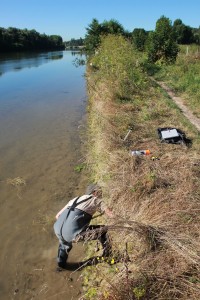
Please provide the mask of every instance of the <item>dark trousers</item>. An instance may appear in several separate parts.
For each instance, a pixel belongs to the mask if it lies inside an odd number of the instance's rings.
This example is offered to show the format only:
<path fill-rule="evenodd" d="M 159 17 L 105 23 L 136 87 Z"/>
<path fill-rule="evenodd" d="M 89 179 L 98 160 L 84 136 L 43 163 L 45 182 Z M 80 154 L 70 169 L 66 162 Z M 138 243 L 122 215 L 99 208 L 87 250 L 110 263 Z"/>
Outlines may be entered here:
<path fill-rule="evenodd" d="M 77 242 L 82 241 L 99 240 L 102 246 L 103 250 L 103 256 L 108 256 L 111 252 L 111 245 L 106 226 L 102 225 L 89 225 L 86 230 L 77 235 L 76 239 L 74 240 Z M 61 263 L 65 264 L 68 257 L 68 255 L 72 248 L 72 242 L 70 242 L 60 241 L 59 247 L 58 250 L 58 264 Z"/>

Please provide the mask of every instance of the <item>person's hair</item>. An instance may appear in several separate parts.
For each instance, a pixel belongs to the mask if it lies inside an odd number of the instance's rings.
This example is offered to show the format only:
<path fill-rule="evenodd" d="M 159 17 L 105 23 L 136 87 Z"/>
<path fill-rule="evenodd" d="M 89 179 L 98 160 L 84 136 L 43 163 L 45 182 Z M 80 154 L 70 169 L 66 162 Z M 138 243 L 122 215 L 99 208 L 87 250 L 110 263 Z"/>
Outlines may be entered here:
<path fill-rule="evenodd" d="M 95 184 L 89 184 L 86 189 L 86 194 L 91 195 L 89 194 L 93 194 L 95 192 L 101 192 L 101 188 L 98 184 L 94 183 Z"/>

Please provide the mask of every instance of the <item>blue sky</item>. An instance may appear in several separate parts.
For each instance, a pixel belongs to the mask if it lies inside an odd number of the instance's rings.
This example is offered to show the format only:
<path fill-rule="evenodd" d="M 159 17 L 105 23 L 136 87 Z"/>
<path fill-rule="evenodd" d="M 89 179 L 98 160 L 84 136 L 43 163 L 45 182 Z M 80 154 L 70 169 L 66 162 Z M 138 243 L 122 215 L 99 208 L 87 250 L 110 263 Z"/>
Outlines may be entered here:
<path fill-rule="evenodd" d="M 197 28 L 200 26 L 200 0 L 192 0 L 188 1 L 180 0 L 0 0 L 0 27 L 6 28 L 10 27 L 34 29 L 40 33 L 46 33 L 47 35 L 56 34 L 60 35 L 66 41 L 72 38 L 84 38 L 86 32 L 86 28 L 91 22 L 94 17 L 101 23 L 105 20 L 116 19 L 126 30 L 131 31 L 135 28 L 143 28 L 146 30 L 154 30 L 157 20 L 163 15 L 169 18 L 172 22 L 177 19 L 181 19 L 185 25 Z"/>

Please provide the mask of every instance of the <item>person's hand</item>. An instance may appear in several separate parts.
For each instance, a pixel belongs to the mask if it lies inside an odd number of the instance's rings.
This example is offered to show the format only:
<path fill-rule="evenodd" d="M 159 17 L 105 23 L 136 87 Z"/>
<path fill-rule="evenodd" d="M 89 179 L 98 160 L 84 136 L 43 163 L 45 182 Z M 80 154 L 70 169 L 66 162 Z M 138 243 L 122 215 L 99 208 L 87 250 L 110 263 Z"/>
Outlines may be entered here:
<path fill-rule="evenodd" d="M 108 208 L 106 208 L 105 211 L 106 215 L 111 218 L 114 218 L 114 215 L 112 211 Z"/>

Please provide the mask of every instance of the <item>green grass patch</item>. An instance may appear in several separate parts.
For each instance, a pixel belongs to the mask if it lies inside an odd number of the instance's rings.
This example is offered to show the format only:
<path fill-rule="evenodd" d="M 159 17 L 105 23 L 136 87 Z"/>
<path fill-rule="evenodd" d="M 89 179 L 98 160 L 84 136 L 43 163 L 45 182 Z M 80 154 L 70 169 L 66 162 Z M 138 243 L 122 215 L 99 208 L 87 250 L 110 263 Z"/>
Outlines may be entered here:
<path fill-rule="evenodd" d="M 175 64 L 173 65 L 164 66 L 156 71 L 155 78 L 159 80 L 165 81 L 177 94 L 183 97 L 185 103 L 193 112 L 197 117 L 200 117 L 200 87 L 199 89 L 200 83 L 200 53 L 200 49 L 194 46 L 187 46 L 183 47 L 182 45 L 181 51 Z M 187 47 L 189 49 L 187 54 Z"/>

